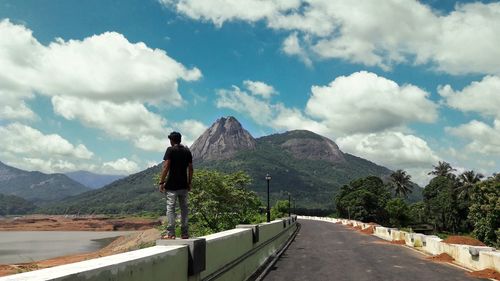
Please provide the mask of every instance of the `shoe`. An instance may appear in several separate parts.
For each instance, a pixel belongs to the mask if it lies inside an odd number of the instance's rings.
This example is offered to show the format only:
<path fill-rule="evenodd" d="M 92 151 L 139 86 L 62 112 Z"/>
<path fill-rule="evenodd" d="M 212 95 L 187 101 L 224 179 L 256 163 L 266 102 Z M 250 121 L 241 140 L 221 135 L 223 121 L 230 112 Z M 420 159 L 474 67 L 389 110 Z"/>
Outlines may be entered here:
<path fill-rule="evenodd" d="M 176 238 L 176 236 L 174 235 L 164 235 L 160 238 L 166 240 L 175 240 Z"/>
<path fill-rule="evenodd" d="M 184 239 L 189 239 L 189 236 L 187 235 L 182 235 L 181 238 Z"/>

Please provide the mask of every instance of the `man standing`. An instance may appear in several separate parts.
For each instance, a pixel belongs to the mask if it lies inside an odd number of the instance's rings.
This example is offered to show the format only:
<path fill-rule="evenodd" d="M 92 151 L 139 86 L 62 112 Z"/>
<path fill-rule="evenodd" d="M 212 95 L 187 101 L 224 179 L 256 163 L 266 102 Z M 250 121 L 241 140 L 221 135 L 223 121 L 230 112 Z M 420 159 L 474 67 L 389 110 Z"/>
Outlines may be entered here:
<path fill-rule="evenodd" d="M 171 146 L 167 149 L 163 159 L 163 168 L 159 185 L 160 192 L 166 193 L 167 205 L 167 217 L 168 221 L 167 230 L 167 235 L 161 237 L 164 239 L 175 239 L 175 223 L 176 215 L 175 210 L 176 200 L 178 199 L 181 212 L 181 235 L 182 239 L 189 239 L 188 226 L 188 193 L 191 189 L 191 185 L 193 173 L 192 155 L 189 149 L 181 144 L 181 134 L 174 131 L 168 135 Z"/>

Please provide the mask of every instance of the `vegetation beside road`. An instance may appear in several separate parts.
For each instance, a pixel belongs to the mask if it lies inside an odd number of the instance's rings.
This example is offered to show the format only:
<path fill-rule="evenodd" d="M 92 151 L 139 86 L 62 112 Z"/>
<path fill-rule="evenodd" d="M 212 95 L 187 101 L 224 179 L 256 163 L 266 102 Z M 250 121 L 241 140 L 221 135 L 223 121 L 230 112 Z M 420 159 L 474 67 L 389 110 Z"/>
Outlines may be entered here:
<path fill-rule="evenodd" d="M 454 169 L 446 162 L 440 162 L 430 173 L 434 177 L 423 190 L 423 201 L 409 204 L 404 199 L 412 190 L 410 182 L 411 177 L 401 170 L 394 172 L 391 176 L 391 181 L 385 185 L 379 177 L 371 176 L 355 180 L 343 186 L 335 198 L 336 207 L 338 216 L 368 222 L 373 222 L 394 227 L 416 228 L 429 225 L 436 233 L 471 234 L 489 246 L 500 247 L 500 175 L 496 174 L 483 181 L 483 176 L 472 171 L 466 171 L 458 176 L 452 173 Z"/>

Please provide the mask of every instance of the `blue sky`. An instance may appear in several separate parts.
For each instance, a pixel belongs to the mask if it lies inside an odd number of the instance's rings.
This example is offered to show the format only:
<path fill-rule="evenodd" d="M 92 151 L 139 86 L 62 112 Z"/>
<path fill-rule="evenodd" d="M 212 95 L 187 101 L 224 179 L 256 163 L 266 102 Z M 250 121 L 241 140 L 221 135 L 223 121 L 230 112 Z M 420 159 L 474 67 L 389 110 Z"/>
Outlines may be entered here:
<path fill-rule="evenodd" d="M 369 1 L 286 0 L 205 1 L 199 0 L 104 1 L 2 1 L 0 5 L 0 122 L 1 144 L 0 161 L 23 169 L 59 172 L 84 169 L 100 173 L 132 173 L 159 162 L 166 147 L 166 135 L 174 129 L 182 132 L 188 145 L 220 116 L 234 115 L 255 137 L 295 129 L 308 129 L 335 140 L 342 150 L 365 158 L 393 169 L 405 169 L 422 185 L 427 181 L 426 173 L 440 160 L 449 162 L 460 171 L 472 169 L 489 175 L 500 170 L 500 50 L 500 3 L 493 1 L 472 2 L 438 1 L 386 1 L 376 4 Z"/>

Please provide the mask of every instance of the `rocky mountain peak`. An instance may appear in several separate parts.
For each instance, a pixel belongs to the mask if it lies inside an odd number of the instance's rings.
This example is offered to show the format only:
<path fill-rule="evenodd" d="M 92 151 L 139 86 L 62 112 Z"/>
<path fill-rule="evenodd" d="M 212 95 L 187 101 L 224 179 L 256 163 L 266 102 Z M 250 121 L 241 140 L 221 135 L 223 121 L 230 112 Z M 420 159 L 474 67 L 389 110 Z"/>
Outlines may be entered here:
<path fill-rule="evenodd" d="M 209 128 L 194 142 L 190 148 L 194 161 L 215 160 L 221 160 L 230 158 L 237 152 L 243 150 L 253 150 L 256 146 L 256 141 L 249 132 L 245 130 L 236 118 L 230 116 L 226 118 L 224 117 L 219 119 Z"/>
<path fill-rule="evenodd" d="M 320 160 L 325 160 L 331 162 L 338 163 L 346 161 L 344 155 L 335 142 L 327 138 L 309 131 L 301 130 L 296 130 L 285 133 L 286 136 L 280 146 L 290 152 L 294 157 L 299 159 Z"/>

